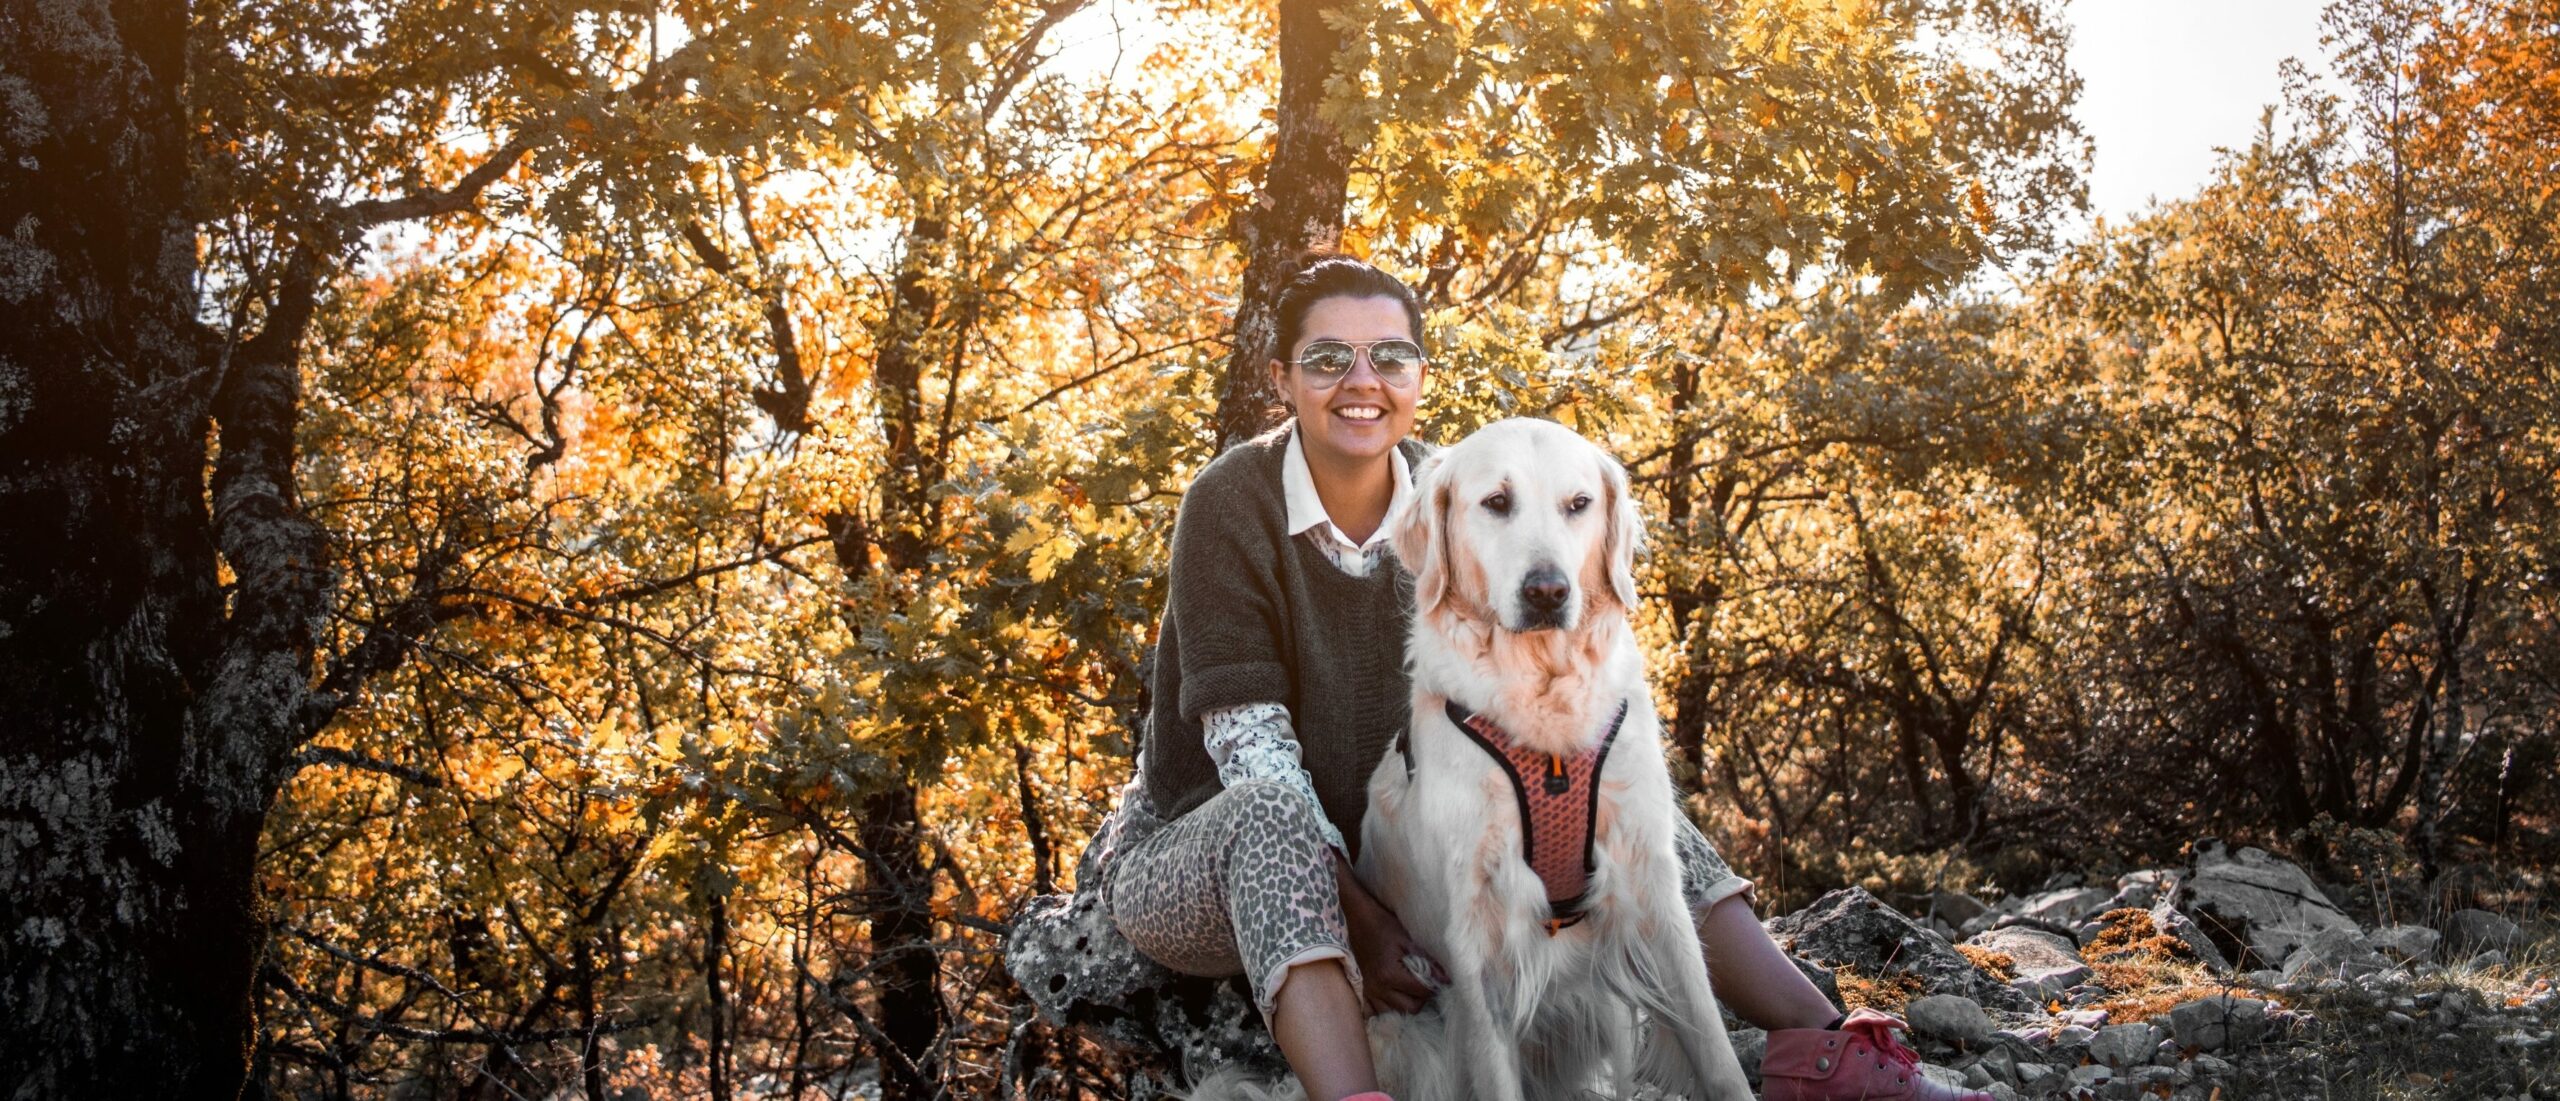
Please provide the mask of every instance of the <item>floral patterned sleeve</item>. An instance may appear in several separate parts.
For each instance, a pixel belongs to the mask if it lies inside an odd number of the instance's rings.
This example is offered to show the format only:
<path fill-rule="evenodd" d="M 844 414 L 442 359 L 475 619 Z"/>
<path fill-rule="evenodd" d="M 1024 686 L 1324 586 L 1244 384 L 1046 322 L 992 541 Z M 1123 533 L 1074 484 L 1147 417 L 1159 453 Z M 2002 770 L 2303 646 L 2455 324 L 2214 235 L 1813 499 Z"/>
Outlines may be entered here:
<path fill-rule="evenodd" d="M 1301 793 L 1318 810 L 1317 819 L 1327 844 L 1348 859 L 1348 850 L 1338 830 L 1324 814 L 1310 776 L 1304 768 L 1288 709 L 1279 703 L 1260 702 L 1210 710 L 1202 715 L 1206 751 L 1216 765 L 1221 784 L 1232 786 L 1253 778 L 1273 779 Z"/>

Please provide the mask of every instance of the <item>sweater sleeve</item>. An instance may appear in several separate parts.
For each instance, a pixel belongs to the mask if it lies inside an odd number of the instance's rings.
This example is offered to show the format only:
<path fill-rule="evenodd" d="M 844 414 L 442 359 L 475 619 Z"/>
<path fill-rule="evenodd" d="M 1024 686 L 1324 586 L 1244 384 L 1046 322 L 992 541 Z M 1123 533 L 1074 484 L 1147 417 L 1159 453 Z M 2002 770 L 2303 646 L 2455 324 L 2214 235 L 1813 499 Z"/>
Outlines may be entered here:
<path fill-rule="evenodd" d="M 1291 684 L 1281 636 L 1284 611 L 1277 568 L 1287 537 L 1255 507 L 1259 495 L 1236 483 L 1260 473 L 1240 464 L 1204 476 L 1185 497 L 1177 517 L 1171 556 L 1168 606 L 1181 631 L 1179 712 L 1194 722 L 1211 710 L 1249 703 L 1288 700 Z"/>
<path fill-rule="evenodd" d="M 1221 785 L 1231 787 L 1250 779 L 1269 779 L 1301 794 L 1314 814 L 1327 844 L 1349 860 L 1349 853 L 1340 832 L 1325 815 L 1310 774 L 1303 767 L 1301 752 L 1286 708 L 1278 703 L 1260 702 L 1212 710 L 1203 717 L 1205 749 L 1217 767 Z"/>

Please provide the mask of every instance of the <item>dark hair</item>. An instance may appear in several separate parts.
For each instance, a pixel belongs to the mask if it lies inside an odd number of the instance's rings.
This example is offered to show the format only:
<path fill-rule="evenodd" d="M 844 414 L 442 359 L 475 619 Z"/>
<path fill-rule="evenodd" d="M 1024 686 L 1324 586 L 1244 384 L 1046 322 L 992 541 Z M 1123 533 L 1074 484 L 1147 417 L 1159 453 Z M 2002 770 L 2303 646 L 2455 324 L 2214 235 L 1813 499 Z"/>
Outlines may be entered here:
<path fill-rule="evenodd" d="M 1276 304 L 1277 343 L 1271 356 L 1284 360 L 1303 332 L 1306 314 L 1319 300 L 1341 297 L 1381 297 L 1395 300 L 1403 306 L 1416 343 L 1423 343 L 1422 308 L 1414 291 L 1398 278 L 1358 258 L 1340 254 L 1318 253 L 1303 257 L 1298 271 L 1281 285 Z"/>

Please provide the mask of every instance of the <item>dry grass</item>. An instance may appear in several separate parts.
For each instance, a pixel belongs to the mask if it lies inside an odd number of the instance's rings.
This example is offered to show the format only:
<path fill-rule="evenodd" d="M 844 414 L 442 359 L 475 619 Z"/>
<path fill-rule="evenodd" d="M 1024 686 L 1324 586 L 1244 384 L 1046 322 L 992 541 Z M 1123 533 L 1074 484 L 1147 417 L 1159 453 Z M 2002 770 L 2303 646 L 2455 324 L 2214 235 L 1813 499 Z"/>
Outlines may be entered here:
<path fill-rule="evenodd" d="M 1846 1009 L 1871 1008 L 1890 1013 L 1900 1014 L 1909 1001 L 1923 993 L 1925 988 L 1921 978 L 1907 972 L 1893 972 L 1877 977 L 1870 977 L 1847 965 L 1834 969 L 1834 977 L 1842 1001 Z"/>
<path fill-rule="evenodd" d="M 1959 944 L 1954 947 L 1978 969 L 1996 981 L 2005 984 L 2016 978 L 2016 960 L 2009 954 L 1970 944 Z"/>
<path fill-rule="evenodd" d="M 2229 986 L 2216 980 L 2185 942 L 2176 937 L 2158 934 L 2146 910 L 2120 909 L 2101 915 L 2102 932 L 2081 950 L 2082 959 L 2091 967 L 2093 979 L 2113 994 L 2093 1007 L 2107 1011 L 2111 1020 L 2137 1021 L 2164 1014 L 2179 1004 L 2228 991 Z"/>

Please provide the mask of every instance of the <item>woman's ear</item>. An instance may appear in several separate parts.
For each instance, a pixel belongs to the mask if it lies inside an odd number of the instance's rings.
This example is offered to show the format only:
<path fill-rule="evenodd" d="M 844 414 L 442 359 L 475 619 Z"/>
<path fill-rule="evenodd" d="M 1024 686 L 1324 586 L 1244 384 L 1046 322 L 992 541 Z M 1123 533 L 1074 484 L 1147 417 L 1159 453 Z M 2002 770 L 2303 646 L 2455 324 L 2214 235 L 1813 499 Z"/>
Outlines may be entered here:
<path fill-rule="evenodd" d="M 1636 553 L 1642 541 L 1643 522 L 1632 495 L 1627 474 L 1621 464 L 1604 453 L 1600 456 L 1608 497 L 1608 529 L 1605 550 L 1611 587 L 1621 607 L 1632 613 L 1636 606 L 1637 594 L 1633 568 Z"/>
<path fill-rule="evenodd" d="M 1412 472 L 1415 492 L 1411 506 L 1397 519 L 1390 536 L 1392 549 L 1405 568 L 1415 576 L 1416 614 L 1432 611 L 1446 598 L 1448 581 L 1445 555 L 1441 554 L 1448 492 L 1440 476 L 1443 465 L 1440 453 L 1436 452 L 1422 460 Z"/>

